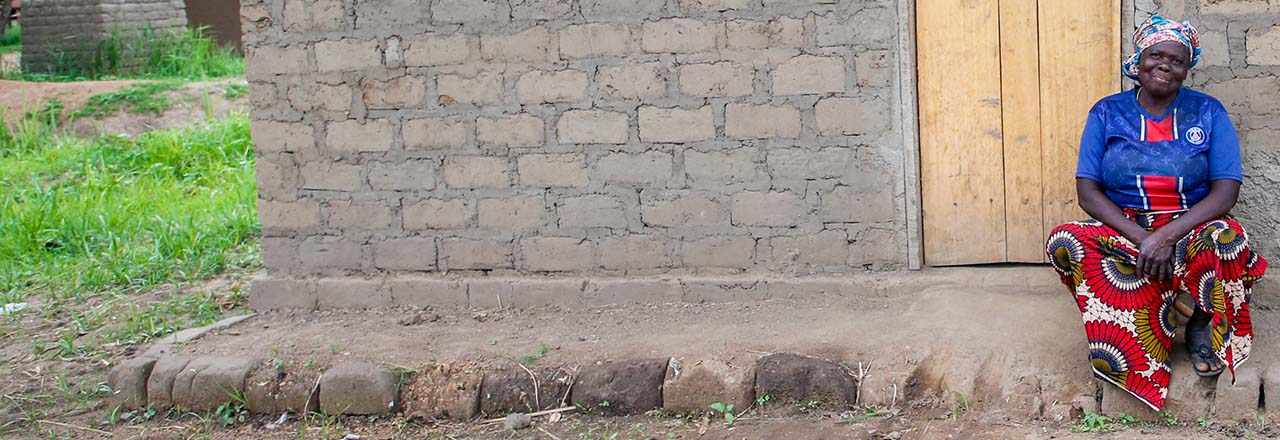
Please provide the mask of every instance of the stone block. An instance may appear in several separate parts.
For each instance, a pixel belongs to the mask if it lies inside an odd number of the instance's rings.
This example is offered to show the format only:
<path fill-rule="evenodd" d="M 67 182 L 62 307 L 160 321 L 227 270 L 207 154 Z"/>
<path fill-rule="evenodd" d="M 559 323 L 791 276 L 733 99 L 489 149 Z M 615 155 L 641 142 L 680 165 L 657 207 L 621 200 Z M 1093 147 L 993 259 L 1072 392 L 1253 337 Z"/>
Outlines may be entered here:
<path fill-rule="evenodd" d="M 469 301 L 472 308 L 493 308 L 514 307 L 518 308 L 537 307 L 552 305 L 561 306 L 573 306 L 579 304 L 585 281 L 580 279 L 566 278 L 562 279 L 552 278 L 526 278 L 513 279 L 493 278 L 476 278 L 468 282 Z"/>
<path fill-rule="evenodd" d="M 443 419 L 468 420 L 479 414 L 480 391 L 484 376 L 478 367 L 470 365 L 439 365 L 433 368 L 414 374 L 410 381 L 405 384 L 404 406 L 409 418 L 422 420 Z"/>
<path fill-rule="evenodd" d="M 366 166 L 369 170 L 368 180 L 371 188 L 375 191 L 417 191 L 434 189 L 436 185 L 436 162 L 428 160 L 408 160 L 401 162 L 375 162 L 367 163 Z"/>
<path fill-rule="evenodd" d="M 628 270 L 641 270 L 667 267 L 671 266 L 671 245 L 658 236 L 636 235 L 622 237 L 607 237 L 599 240 L 597 247 L 599 251 L 601 264 L 605 269 Z"/>
<path fill-rule="evenodd" d="M 322 161 L 313 161 L 301 164 L 300 171 L 302 183 L 302 189 L 315 190 L 343 191 L 350 192 L 357 191 L 362 188 L 364 180 L 361 174 L 362 170 L 361 166 L 349 163 Z"/>
<path fill-rule="evenodd" d="M 292 32 L 310 32 L 333 31 L 341 30 L 347 28 L 346 9 L 342 0 L 285 0 L 283 11 L 283 22 L 285 30 Z"/>
<path fill-rule="evenodd" d="M 660 14 L 664 9 L 665 2 L 654 1 L 648 2 L 637 2 L 633 0 L 582 0 L 581 5 L 582 14 L 589 20 L 615 20 L 621 18 L 633 18 L 654 17 Z"/>
<path fill-rule="evenodd" d="M 731 220 L 734 225 L 745 226 L 761 226 L 784 227 L 796 226 L 806 221 L 810 211 L 810 206 L 800 196 L 787 192 L 742 192 L 732 195 L 730 201 L 730 210 Z"/>
<path fill-rule="evenodd" d="M 258 153 L 263 154 L 278 152 L 295 152 L 312 150 L 316 147 L 312 128 L 308 125 L 303 123 L 289 123 L 258 120 L 254 119 L 251 124 L 251 133 L 255 148 Z"/>
<path fill-rule="evenodd" d="M 818 216 L 824 222 L 865 223 L 885 222 L 892 220 L 895 214 L 895 208 L 892 194 L 886 189 L 892 187 L 887 184 L 879 187 L 853 186 L 837 186 L 831 192 L 822 195 Z"/>
<path fill-rule="evenodd" d="M 591 243 L 584 239 L 569 237 L 530 237 L 519 240 L 522 258 L 521 268 L 528 271 L 557 272 L 585 270 L 591 268 L 592 252 Z"/>
<path fill-rule="evenodd" d="M 901 240 L 898 231 L 887 229 L 870 228 L 858 232 L 856 235 L 851 234 L 850 251 L 850 265 L 889 264 L 902 263 L 906 258 L 903 252 L 905 249 L 900 246 Z"/>
<path fill-rule="evenodd" d="M 896 73 L 896 60 L 892 51 L 884 50 L 870 50 L 856 55 L 854 60 L 857 86 L 863 88 L 880 88 L 892 86 Z"/>
<path fill-rule="evenodd" d="M 519 20 L 549 20 L 565 16 L 571 12 L 573 4 L 572 0 L 525 0 L 525 1 L 512 4 L 512 18 Z"/>
<path fill-rule="evenodd" d="M 503 84 L 502 76 L 495 73 L 482 72 L 468 77 L 455 74 L 442 74 L 437 77 L 437 90 L 441 100 L 450 100 L 457 103 L 474 104 L 493 104 L 501 102 L 502 98 Z"/>
<path fill-rule="evenodd" d="M 682 66 L 679 72 L 679 86 L 682 93 L 687 95 L 701 97 L 732 97 L 749 95 L 753 93 L 754 70 L 749 66 L 728 62 L 693 64 Z"/>
<path fill-rule="evenodd" d="M 478 203 L 478 223 L 480 227 L 510 232 L 515 231 L 522 231 L 539 228 L 546 224 L 546 203 L 543 195 L 528 195 L 499 198 L 491 198 L 481 199 Z"/>
<path fill-rule="evenodd" d="M 753 302 L 768 300 L 768 284 L 762 280 L 737 281 L 730 279 L 695 279 L 683 281 L 683 285 L 685 292 L 684 301 L 691 303 L 712 303 Z"/>
<path fill-rule="evenodd" d="M 261 240 L 261 258 L 265 266 L 269 267 L 276 271 L 290 273 L 300 271 L 299 244 L 301 240 L 293 238 L 264 236 Z"/>
<path fill-rule="evenodd" d="M 305 310 L 317 310 L 318 302 L 315 285 L 310 281 L 260 276 L 254 278 L 250 287 L 249 304 L 252 310 L 268 310 L 294 308 Z"/>
<path fill-rule="evenodd" d="M 521 148 L 536 147 L 542 145 L 545 139 L 545 125 L 543 120 L 536 116 L 524 113 L 491 117 L 481 117 L 476 120 L 477 132 L 477 141 L 482 148 Z"/>
<path fill-rule="evenodd" d="M 346 230 L 380 230 L 389 229 L 402 223 L 395 213 L 393 204 L 385 201 L 361 201 L 333 200 L 326 204 L 325 209 L 327 216 L 326 224 L 330 227 Z"/>
<path fill-rule="evenodd" d="M 435 269 L 437 253 L 434 239 L 410 237 L 389 239 L 372 243 L 372 248 L 374 259 L 374 267 L 387 270 L 402 270 L 425 271 Z"/>
<path fill-rule="evenodd" d="M 428 199 L 414 202 L 406 201 L 402 210 L 403 220 L 403 227 L 408 230 L 449 229 L 461 229 L 467 227 L 473 215 L 471 205 L 464 199 Z"/>
<path fill-rule="evenodd" d="M 326 127 L 325 145 L 332 151 L 339 153 L 385 152 L 391 148 L 393 127 L 389 121 L 381 119 L 370 119 L 365 121 L 349 120 L 328 123 Z"/>
<path fill-rule="evenodd" d="M 684 18 L 670 18 L 657 21 L 645 22 L 642 27 L 642 50 L 647 53 L 693 53 L 713 50 L 716 45 L 716 36 L 722 32 L 720 28 L 708 22 Z"/>
<path fill-rule="evenodd" d="M 845 88 L 845 66 L 843 58 L 806 55 L 799 55 L 776 67 L 772 74 L 772 92 L 775 96 L 788 95 L 819 94 L 844 92 Z"/>
<path fill-rule="evenodd" d="M 259 360 L 251 358 L 239 357 L 203 356 L 192 359 L 181 372 L 175 376 L 172 394 L 174 406 L 184 411 L 194 411 L 199 412 L 212 411 L 225 403 L 234 402 L 237 395 L 243 395 L 246 379 Z"/>
<path fill-rule="evenodd" d="M 364 309 L 390 306 L 392 302 L 390 291 L 377 280 L 369 279 L 345 278 L 321 278 L 317 284 L 318 305 L 320 309 Z"/>
<path fill-rule="evenodd" d="M 766 162 L 770 173 L 775 179 L 784 180 L 807 180 L 839 178 L 848 174 L 850 169 L 856 167 L 855 149 L 846 147 L 832 147 L 820 149 L 816 151 L 798 148 L 772 149 L 767 152 Z M 886 192 L 883 187 L 875 189 Z"/>
<path fill-rule="evenodd" d="M 595 194 L 563 198 L 556 209 L 560 228 L 592 228 L 596 227 L 619 228 L 625 228 L 628 224 L 622 202 L 613 196 Z"/>
<path fill-rule="evenodd" d="M 258 210 L 259 220 L 263 229 L 272 230 L 282 229 L 287 230 L 296 230 L 313 228 L 321 226 L 321 219 L 320 208 L 318 204 L 310 200 L 303 199 L 296 201 L 258 201 Z"/>
<path fill-rule="evenodd" d="M 687 241 L 683 245 L 681 251 L 682 260 L 685 265 L 699 267 L 746 268 L 752 265 L 756 242 L 754 238 L 743 236 L 719 236 Z"/>
<path fill-rule="evenodd" d="M 1258 65 L 1273 66 L 1280 65 L 1280 25 L 1274 25 L 1262 32 L 1255 31 L 1248 34 L 1246 41 L 1246 60 L 1249 65 Z"/>
<path fill-rule="evenodd" d="M 775 263 L 796 262 L 807 264 L 826 266 L 845 266 L 848 258 L 848 238 L 845 230 L 824 230 L 814 234 L 809 234 L 798 236 L 786 236 L 774 237 L 770 239 L 772 259 Z"/>
<path fill-rule="evenodd" d="M 1164 410 L 1178 418 L 1185 420 L 1207 419 L 1212 418 L 1212 407 L 1214 400 L 1214 392 L 1217 387 L 1218 378 L 1203 378 L 1195 374 L 1193 365 L 1189 356 L 1184 349 L 1175 349 L 1170 354 L 1169 364 L 1171 368 L 1169 391 L 1165 403 Z M 1185 347 L 1185 342 L 1180 337 L 1175 339 L 1174 348 L 1180 348 Z"/>
<path fill-rule="evenodd" d="M 714 193 L 681 191 L 661 192 L 646 191 L 642 193 L 641 210 L 641 217 L 644 225 L 654 227 L 691 227 L 721 225 L 726 224 L 722 208 L 716 198 Z"/>
<path fill-rule="evenodd" d="M 404 55 L 404 65 L 411 67 L 422 67 L 459 64 L 468 60 L 470 56 L 468 37 L 463 34 L 442 35 L 438 34 L 430 34 L 406 40 Z"/>
<path fill-rule="evenodd" d="M 147 382 L 152 370 L 157 362 L 157 359 L 144 357 L 124 360 L 111 368 L 108 373 L 107 384 L 112 392 L 105 399 L 107 407 L 112 410 L 118 409 L 128 411 L 147 407 Z"/>
<path fill-rule="evenodd" d="M 594 173 L 593 179 L 613 183 L 641 185 L 660 185 L 670 180 L 672 175 L 673 159 L 669 153 L 657 151 L 650 151 L 643 153 L 636 154 L 620 153 L 611 153 L 600 158 L 590 170 Z"/>
<path fill-rule="evenodd" d="M 440 270 L 486 270 L 512 268 L 512 246 L 510 242 L 489 240 L 482 240 L 459 238 L 442 239 L 439 258 Z"/>
<path fill-rule="evenodd" d="M 463 307 L 468 306 L 468 295 L 465 284 L 459 281 L 453 280 L 419 277 L 396 277 L 388 280 L 387 284 L 391 292 L 393 305 L 417 307 L 430 306 Z"/>
<path fill-rule="evenodd" d="M 607 56 L 619 56 L 627 54 L 633 46 L 633 39 L 630 28 L 624 24 L 588 23 L 567 26 L 559 32 L 559 48 L 561 57 L 565 59 L 577 59 Z"/>
<path fill-rule="evenodd" d="M 801 115 L 798 109 L 788 106 L 776 106 L 768 104 L 759 105 L 742 103 L 731 103 L 726 106 L 725 134 L 730 138 L 741 139 L 794 138 L 799 136 L 801 128 Z"/>
<path fill-rule="evenodd" d="M 369 109 L 390 109 L 394 110 L 420 108 L 425 106 L 426 94 L 425 81 L 421 78 L 410 76 L 404 76 L 385 81 L 372 81 L 367 79 L 362 82 L 365 106 Z"/>
<path fill-rule="evenodd" d="M 402 28 L 419 25 L 428 21 L 430 17 L 430 11 L 416 0 L 362 0 L 357 4 L 355 25 L 357 30 L 384 30 Z"/>
<path fill-rule="evenodd" d="M 644 142 L 669 143 L 679 143 L 703 141 L 715 138 L 715 128 L 712 110 L 710 106 L 705 106 L 695 109 L 671 108 L 663 108 L 651 106 L 644 106 L 639 109 L 638 115 L 640 140 Z"/>
<path fill-rule="evenodd" d="M 339 112 L 345 112 L 351 110 L 353 93 L 350 86 L 344 84 L 334 85 L 316 82 L 310 83 L 288 84 L 286 91 L 286 96 L 289 103 L 295 110 L 302 112 L 320 111 Z"/>
<path fill-rule="evenodd" d="M 1102 390 L 1101 414 L 1111 417 L 1115 417 L 1121 414 L 1131 416 L 1141 421 L 1150 422 L 1158 422 L 1160 418 L 1158 413 L 1123 389 L 1109 383 L 1103 383 Z"/>
<path fill-rule="evenodd" d="M 752 7 L 753 2 L 749 0 L 680 0 L 679 3 L 683 9 L 692 11 L 715 12 L 722 12 L 731 10 L 748 9 Z"/>
<path fill-rule="evenodd" d="M 402 132 L 405 149 L 438 149 L 461 148 L 466 144 L 467 136 L 467 127 L 463 122 L 444 119 L 409 119 L 404 122 Z"/>
<path fill-rule="evenodd" d="M 757 395 L 771 395 L 770 403 L 786 405 L 816 401 L 824 405 L 830 410 L 843 410 L 855 406 L 857 385 L 851 373 L 834 362 L 785 353 L 765 356 L 757 361 L 755 385 Z"/>
<path fill-rule="evenodd" d="M 245 73 L 247 78 L 251 80 L 269 79 L 272 75 L 293 74 L 298 74 L 309 71 L 306 58 L 307 54 L 305 45 L 298 44 L 289 46 L 250 46 L 246 47 Z"/>
<path fill-rule="evenodd" d="M 573 154 L 530 154 L 517 157 L 517 173 L 520 185 L 539 187 L 581 187 L 587 185 L 588 181 L 585 163 L 580 156 Z"/>
<path fill-rule="evenodd" d="M 447 186 L 454 188 L 504 188 L 511 186 L 511 178 L 509 174 L 509 163 L 507 158 L 503 157 L 473 156 L 450 156 L 444 160 L 444 181 Z"/>
<path fill-rule="evenodd" d="M 475 24 L 504 22 L 510 19 L 510 7 L 508 2 L 500 0 L 437 0 L 432 6 L 432 23 L 439 25 L 450 24 Z"/>
<path fill-rule="evenodd" d="M 376 40 L 343 39 L 335 41 L 322 41 L 315 44 L 315 50 L 316 64 L 319 71 L 324 72 L 351 71 L 370 71 L 381 67 L 383 55 Z"/>
<path fill-rule="evenodd" d="M 559 407 L 560 397 L 566 394 L 573 381 L 572 375 L 562 369 L 535 368 L 532 375 L 512 363 L 487 369 L 480 384 L 479 399 L 479 412 L 487 417 L 502 417 L 514 413 L 529 413 Z"/>
<path fill-rule="evenodd" d="M 768 181 L 768 176 L 760 172 L 755 161 L 757 151 L 753 149 L 742 148 L 723 152 L 702 152 L 694 150 L 689 150 L 685 152 L 684 168 L 692 187 L 699 187 L 703 188 Z"/>
<path fill-rule="evenodd" d="M 620 415 L 639 414 L 661 407 L 662 401 L 662 384 L 665 376 L 668 359 L 648 359 L 607 362 L 584 366 L 575 381 L 571 397 L 572 403 L 608 415 Z"/>
<path fill-rule="evenodd" d="M 298 174 L 298 167 L 293 161 L 291 157 L 286 156 L 273 158 L 269 157 L 259 156 L 256 161 L 256 181 L 259 197 L 263 199 L 294 199 L 298 197 L 297 191 L 301 188 L 300 178 Z"/>
<path fill-rule="evenodd" d="M 575 70 L 564 70 L 560 71 L 531 71 L 520 76 L 516 83 L 516 93 L 520 103 L 531 104 L 569 102 L 576 102 L 585 100 L 587 96 L 588 76 L 586 72 Z"/>
<path fill-rule="evenodd" d="M 375 415 L 392 413 L 398 411 L 397 400 L 398 378 L 390 372 L 373 364 L 360 362 L 350 362 L 337 365 L 324 372 L 320 379 L 319 404 L 320 411 L 329 415 Z"/>
<path fill-rule="evenodd" d="M 671 304 L 683 301 L 683 290 L 678 280 L 670 279 L 662 279 L 610 278 L 608 279 L 591 279 L 585 287 L 582 300 L 585 304 L 591 306 L 629 304 Z"/>
<path fill-rule="evenodd" d="M 1261 395 L 1263 389 L 1262 372 L 1258 369 L 1264 367 L 1256 364 L 1245 364 L 1236 369 L 1233 384 L 1231 372 L 1225 371 L 1217 380 L 1213 401 L 1213 415 L 1215 419 L 1254 422 L 1259 414 L 1263 412 Z"/>
<path fill-rule="evenodd" d="M 879 135 L 891 127 L 890 116 L 892 112 L 887 102 L 880 98 L 837 98 L 822 99 L 815 106 L 815 117 L 820 134 L 826 136 L 857 135 Z"/>
<path fill-rule="evenodd" d="M 480 35 L 480 51 L 483 59 L 504 62 L 545 62 L 554 61 L 559 58 L 556 42 L 558 38 L 556 34 L 552 33 L 542 26 L 536 26 L 517 33 L 504 35 L 490 34 Z"/>
<path fill-rule="evenodd" d="M 571 110 L 563 113 L 557 123 L 557 132 L 560 144 L 623 144 L 627 142 L 629 135 L 629 116 L 625 113 L 600 110 Z"/>
<path fill-rule="evenodd" d="M 173 393 L 174 384 L 178 374 L 184 371 L 191 358 L 183 356 L 166 356 L 158 359 L 146 381 L 147 404 L 152 408 L 161 409 L 169 408 L 174 406 Z"/>
<path fill-rule="evenodd" d="M 318 391 L 316 387 L 321 372 L 297 365 L 293 362 L 283 362 L 277 359 L 259 362 L 246 379 L 245 394 L 246 407 L 250 412 L 258 414 L 275 414 L 284 412 L 299 413 L 318 409 Z"/>
<path fill-rule="evenodd" d="M 665 68 L 659 63 L 642 63 L 616 66 L 599 66 L 596 78 L 598 92 L 603 98 L 652 100 L 666 95 L 666 81 L 664 77 Z"/>
<path fill-rule="evenodd" d="M 678 414 L 700 415 L 707 412 L 710 405 L 716 403 L 733 406 L 735 412 L 745 410 L 753 405 L 755 397 L 754 389 L 755 365 L 750 362 L 738 362 L 732 359 L 728 361 L 713 357 L 672 359 L 667 368 L 663 388 L 663 410 Z"/>
<path fill-rule="evenodd" d="M 817 42 L 819 46 L 860 45 L 865 46 L 886 46 L 897 34 L 898 18 L 895 11 L 881 7 L 868 7 L 857 12 L 851 17 L 836 13 L 829 13 L 817 16 L 815 21 Z"/>
<path fill-rule="evenodd" d="M 726 43 L 729 48 L 739 49 L 793 48 L 802 46 L 803 22 L 800 18 L 784 17 L 769 21 L 760 21 L 744 19 L 729 20 L 726 24 Z"/>

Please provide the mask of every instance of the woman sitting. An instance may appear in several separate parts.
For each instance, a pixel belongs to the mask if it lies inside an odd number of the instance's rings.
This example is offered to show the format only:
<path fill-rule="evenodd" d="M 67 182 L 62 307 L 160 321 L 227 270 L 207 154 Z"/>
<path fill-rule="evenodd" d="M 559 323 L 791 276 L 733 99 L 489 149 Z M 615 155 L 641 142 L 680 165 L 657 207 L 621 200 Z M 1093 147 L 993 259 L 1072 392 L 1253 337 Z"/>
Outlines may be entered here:
<path fill-rule="evenodd" d="M 1138 82 L 1136 89 L 1103 98 L 1090 110 L 1081 141 L 1077 172 L 1078 203 L 1093 220 L 1063 224 L 1048 236 L 1047 251 L 1054 267 L 1072 293 L 1083 316 L 1094 374 L 1128 391 L 1157 411 L 1165 402 L 1170 381 L 1169 357 L 1174 335 L 1173 303 L 1178 292 L 1187 292 L 1197 305 L 1187 324 L 1186 346 L 1198 375 L 1214 376 L 1226 368 L 1232 371 L 1248 358 L 1253 337 L 1249 311 L 1250 287 L 1264 272 L 1268 262 L 1251 250 L 1244 229 L 1228 213 L 1236 203 L 1242 181 L 1239 139 L 1224 107 L 1213 97 L 1181 87 L 1200 54 L 1198 34 L 1189 22 L 1176 23 L 1155 15 L 1134 33 L 1135 55 L 1122 64 L 1124 74 Z"/>

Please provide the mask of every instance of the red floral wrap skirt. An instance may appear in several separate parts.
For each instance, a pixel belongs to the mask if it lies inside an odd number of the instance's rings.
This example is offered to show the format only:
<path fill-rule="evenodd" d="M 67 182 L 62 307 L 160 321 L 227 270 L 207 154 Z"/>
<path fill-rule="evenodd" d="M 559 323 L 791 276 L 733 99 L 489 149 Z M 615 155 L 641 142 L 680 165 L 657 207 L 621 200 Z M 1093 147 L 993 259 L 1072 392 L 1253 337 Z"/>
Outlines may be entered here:
<path fill-rule="evenodd" d="M 1178 292 L 1187 292 L 1199 308 L 1211 316 L 1212 349 L 1234 375 L 1235 368 L 1248 359 L 1254 334 L 1249 311 L 1251 287 L 1265 272 L 1268 262 L 1250 248 L 1245 230 L 1233 219 L 1228 216 L 1200 225 L 1176 243 L 1173 257 L 1174 275 L 1173 280 L 1155 281 L 1137 274 L 1138 246 L 1111 228 L 1095 220 L 1068 223 L 1055 228 L 1047 239 L 1047 255 L 1082 312 L 1094 375 L 1126 390 L 1155 410 L 1161 410 L 1167 397 L 1170 375 L 1168 361 L 1176 327 L 1173 303 Z M 1125 208 L 1125 216 L 1150 231 L 1163 227 L 1179 215 L 1175 213 L 1145 213 Z"/>

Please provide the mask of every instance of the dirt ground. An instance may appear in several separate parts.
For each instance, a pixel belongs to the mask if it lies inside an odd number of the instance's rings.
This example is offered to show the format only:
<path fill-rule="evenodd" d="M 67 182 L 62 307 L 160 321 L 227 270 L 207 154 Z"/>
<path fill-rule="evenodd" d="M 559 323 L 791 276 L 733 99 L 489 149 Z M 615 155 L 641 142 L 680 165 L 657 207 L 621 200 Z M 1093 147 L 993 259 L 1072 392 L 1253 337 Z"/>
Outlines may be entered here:
<path fill-rule="evenodd" d="M 85 117 L 68 120 L 67 115 L 83 107 L 92 96 L 112 92 L 141 82 L 132 80 L 114 81 L 53 82 L 32 82 L 0 80 L 0 114 L 5 115 L 7 120 L 41 109 L 52 100 L 56 100 L 64 106 L 60 123 L 67 124 L 78 136 L 116 135 L 121 134 L 135 136 L 148 131 L 185 127 L 209 117 L 220 117 L 232 112 L 247 113 L 249 109 L 248 97 L 245 93 L 227 95 L 228 87 L 240 87 L 246 84 L 243 79 L 227 79 L 215 81 L 186 83 L 177 90 L 162 93 L 172 103 L 172 107 L 158 114 L 121 111 L 100 117 Z"/>

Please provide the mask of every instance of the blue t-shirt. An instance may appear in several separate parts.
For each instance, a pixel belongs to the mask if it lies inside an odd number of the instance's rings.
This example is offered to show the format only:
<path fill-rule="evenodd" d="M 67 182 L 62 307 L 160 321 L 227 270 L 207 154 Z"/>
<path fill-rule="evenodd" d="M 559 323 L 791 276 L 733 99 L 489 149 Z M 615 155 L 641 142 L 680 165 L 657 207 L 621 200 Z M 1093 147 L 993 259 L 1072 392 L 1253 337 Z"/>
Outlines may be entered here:
<path fill-rule="evenodd" d="M 1150 115 L 1138 104 L 1135 91 L 1126 91 L 1103 98 L 1091 108 L 1082 136 L 1076 176 L 1100 182 L 1107 196 L 1120 207 L 1156 211 L 1185 210 L 1199 202 L 1209 193 L 1209 181 L 1225 179 L 1242 181 L 1239 139 L 1226 110 L 1217 99 L 1183 87 L 1165 115 Z"/>

